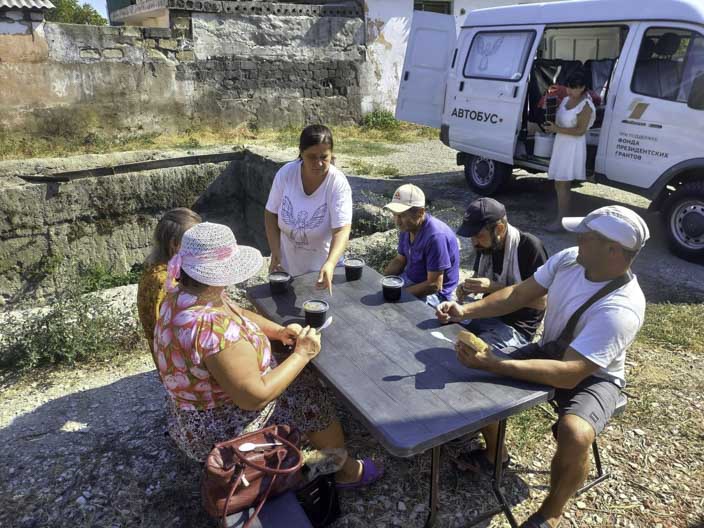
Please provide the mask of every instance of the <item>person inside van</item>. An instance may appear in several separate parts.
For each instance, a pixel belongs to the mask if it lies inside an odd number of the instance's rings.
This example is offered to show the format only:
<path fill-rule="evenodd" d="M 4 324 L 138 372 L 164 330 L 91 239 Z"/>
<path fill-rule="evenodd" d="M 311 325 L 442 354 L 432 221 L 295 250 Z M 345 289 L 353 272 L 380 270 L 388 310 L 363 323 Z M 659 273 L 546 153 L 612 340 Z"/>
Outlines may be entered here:
<path fill-rule="evenodd" d="M 555 123 L 548 122 L 543 126 L 547 132 L 556 134 L 548 171 L 549 179 L 554 180 L 557 199 L 557 218 L 544 228 L 550 232 L 559 232 L 563 230 L 561 220 L 569 214 L 572 182 L 586 179 L 586 133 L 594 123 L 596 116 L 596 110 L 587 92 L 585 76 L 583 70 L 576 70 L 568 79 L 566 83 L 568 96 L 563 99 L 557 110 Z"/>
<path fill-rule="evenodd" d="M 426 203 L 423 191 L 415 185 L 407 184 L 399 187 L 395 192 L 392 201 L 384 207 L 393 213 L 395 222 L 399 230 L 398 255 L 385 266 L 384 274 L 401 276 L 407 291 L 434 307 L 442 302 L 455 300 L 455 290 L 459 281 L 459 244 L 456 235 L 448 225 L 428 213 L 425 208 Z"/>
<path fill-rule="evenodd" d="M 457 287 L 458 302 L 463 302 L 467 296 L 482 295 L 486 297 L 503 288 L 518 283 L 529 278 L 547 261 L 548 255 L 541 241 L 533 234 L 521 231 L 508 222 L 506 210 L 503 204 L 491 198 L 483 197 L 471 202 L 465 211 L 463 222 L 457 231 L 458 236 L 470 237 L 475 250 L 474 276 L 466 280 Z M 483 340 L 498 349 L 524 346 L 532 341 L 544 315 L 545 299 L 540 299 L 537 303 L 501 317 L 475 320 L 466 324 L 467 328 Z"/>

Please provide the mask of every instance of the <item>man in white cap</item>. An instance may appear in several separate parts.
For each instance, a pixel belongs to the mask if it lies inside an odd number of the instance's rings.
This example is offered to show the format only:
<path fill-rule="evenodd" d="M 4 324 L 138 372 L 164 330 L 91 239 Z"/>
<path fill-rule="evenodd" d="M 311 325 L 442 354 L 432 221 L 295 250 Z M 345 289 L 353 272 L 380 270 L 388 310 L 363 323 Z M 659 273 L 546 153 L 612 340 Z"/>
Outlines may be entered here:
<path fill-rule="evenodd" d="M 577 233 L 577 246 L 563 250 L 552 257 L 529 279 L 505 288 L 482 300 L 462 306 L 455 303 L 442 303 L 436 311 L 442 321 L 495 317 L 510 313 L 548 294 L 541 354 L 557 342 L 558 355 L 519 359 L 508 356 L 499 357 L 491 348 L 485 352 L 475 352 L 461 343 L 456 346 L 459 360 L 468 367 L 482 369 L 501 375 L 554 387 L 559 419 L 553 428 L 557 441 L 557 451 L 552 461 L 550 491 L 540 508 L 521 526 L 527 528 L 554 528 L 559 523 L 564 507 L 588 475 L 590 447 L 613 413 L 625 383 L 624 368 L 626 352 L 644 322 L 645 298 L 637 281 L 630 271 L 630 266 L 649 237 L 649 230 L 643 219 L 633 211 L 621 206 L 607 206 L 596 210 L 582 218 L 564 218 L 562 224 L 566 230 Z M 471 451 L 468 457 L 478 471 L 492 470 L 497 448 L 498 423 L 482 430 L 487 449 Z M 589 306 L 578 318 L 566 342 L 563 336 L 571 316 L 584 306 Z M 598 292 L 602 295 L 590 305 L 587 301 Z M 508 454 L 505 450 L 501 459 L 508 463 Z"/>
<path fill-rule="evenodd" d="M 400 232 L 397 256 L 386 265 L 384 271 L 385 275 L 397 275 L 401 277 L 408 292 L 424 300 L 433 307 L 444 301 L 455 299 L 455 290 L 459 281 L 459 243 L 453 230 L 443 222 L 430 215 L 425 209 L 425 195 L 421 189 L 411 184 L 404 184 L 395 191 L 392 201 L 384 207 L 393 213 L 395 222 Z"/>

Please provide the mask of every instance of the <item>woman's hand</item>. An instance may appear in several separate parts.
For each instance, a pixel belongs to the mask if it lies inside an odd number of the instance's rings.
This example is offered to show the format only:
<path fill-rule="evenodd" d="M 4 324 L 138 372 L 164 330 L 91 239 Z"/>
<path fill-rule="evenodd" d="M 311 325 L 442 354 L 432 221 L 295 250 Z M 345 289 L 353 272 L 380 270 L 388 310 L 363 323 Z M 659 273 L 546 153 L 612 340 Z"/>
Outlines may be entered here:
<path fill-rule="evenodd" d="M 552 122 L 548 121 L 546 121 L 543 125 L 543 129 L 548 133 L 556 133 L 558 132 L 558 128 L 556 124 Z"/>
<path fill-rule="evenodd" d="M 325 262 L 321 268 L 317 282 L 315 287 L 322 289 L 324 288 L 328 290 L 331 295 L 332 293 L 332 283 L 335 265 L 334 263 L 329 262 Z"/>
<path fill-rule="evenodd" d="M 313 328 L 307 326 L 302 329 L 297 338 L 296 343 L 295 353 L 300 355 L 309 361 L 316 357 L 320 351 L 321 347 L 320 338 L 320 334 Z"/>
<path fill-rule="evenodd" d="M 301 325 L 293 323 L 295 324 L 290 324 L 285 327 L 281 327 L 277 334 L 276 339 L 280 341 L 285 345 L 290 346 L 296 343 L 296 341 L 302 329 Z"/>
<path fill-rule="evenodd" d="M 280 260 L 280 257 L 273 254 L 272 254 L 270 259 L 269 270 L 270 273 L 276 271 L 283 271 Z"/>

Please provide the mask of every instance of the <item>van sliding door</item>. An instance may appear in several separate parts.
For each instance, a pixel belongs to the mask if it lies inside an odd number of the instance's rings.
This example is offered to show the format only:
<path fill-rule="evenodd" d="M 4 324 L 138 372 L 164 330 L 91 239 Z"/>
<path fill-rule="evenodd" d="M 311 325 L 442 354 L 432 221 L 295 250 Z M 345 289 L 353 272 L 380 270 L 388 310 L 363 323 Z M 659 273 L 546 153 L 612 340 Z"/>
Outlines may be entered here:
<path fill-rule="evenodd" d="M 527 90 L 529 74 L 544 28 L 540 26 L 511 26 L 496 28 L 474 28 L 461 32 L 462 39 L 459 45 L 460 53 L 450 81 L 458 86 L 448 86 L 448 98 L 445 113 L 449 126 L 450 145 L 455 149 L 512 165 L 517 137 L 521 123 L 522 112 Z"/>

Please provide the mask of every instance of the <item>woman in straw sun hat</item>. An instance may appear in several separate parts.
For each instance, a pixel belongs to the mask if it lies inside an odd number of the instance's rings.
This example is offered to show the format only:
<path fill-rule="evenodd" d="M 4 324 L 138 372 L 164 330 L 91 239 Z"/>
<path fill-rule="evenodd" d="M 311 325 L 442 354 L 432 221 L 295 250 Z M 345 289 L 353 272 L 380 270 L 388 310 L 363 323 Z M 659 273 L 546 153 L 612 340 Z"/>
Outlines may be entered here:
<path fill-rule="evenodd" d="M 334 414 L 333 398 L 325 392 L 306 365 L 320 352 L 320 338 L 314 329 L 291 325 L 284 327 L 233 303 L 225 293 L 225 287 L 247 280 L 260 270 L 264 260 L 257 249 L 238 245 L 232 232 L 227 226 L 206 222 L 194 226 L 184 233 L 179 251 L 169 260 L 166 286 L 167 294 L 161 306 L 154 334 L 154 348 L 159 374 L 168 395 L 168 429 L 179 448 L 193 460 L 204 461 L 213 444 L 274 423 L 294 425 L 304 431 L 313 446 L 341 455 L 337 477 L 339 485 L 358 486 L 369 484 L 381 476 L 383 470 L 370 459 L 359 461 L 347 457 L 342 429 Z M 296 348 L 280 365 L 272 355 L 270 340 L 277 340 Z"/>

